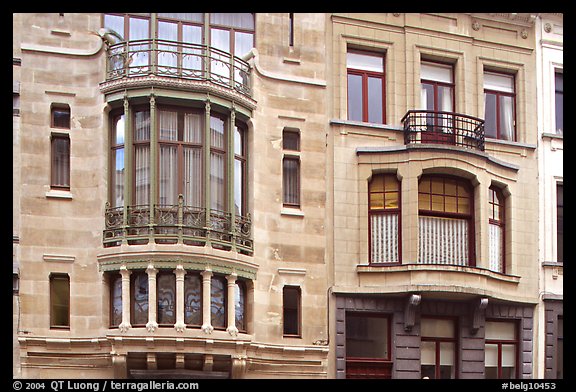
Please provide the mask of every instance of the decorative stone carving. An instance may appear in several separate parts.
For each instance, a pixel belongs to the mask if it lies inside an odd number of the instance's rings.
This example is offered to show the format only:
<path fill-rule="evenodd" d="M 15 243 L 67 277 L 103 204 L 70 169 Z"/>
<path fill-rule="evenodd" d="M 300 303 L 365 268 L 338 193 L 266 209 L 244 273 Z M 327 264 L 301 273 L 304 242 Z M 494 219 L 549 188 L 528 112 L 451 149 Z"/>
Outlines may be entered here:
<path fill-rule="evenodd" d="M 131 327 L 131 324 L 127 322 L 122 322 L 119 326 L 119 328 L 120 332 L 124 333 L 128 331 Z"/>
<path fill-rule="evenodd" d="M 521 32 L 521 36 L 524 40 L 525 39 L 528 37 L 528 33 L 527 30 L 522 30 Z"/>
<path fill-rule="evenodd" d="M 150 321 L 146 324 L 146 328 L 148 332 L 153 332 L 158 328 L 158 324 L 154 321 Z"/>
<path fill-rule="evenodd" d="M 393 13 L 393 16 L 398 17 L 400 16 L 400 13 Z"/>
<path fill-rule="evenodd" d="M 420 304 L 421 300 L 421 295 L 415 294 L 411 294 L 408 298 L 406 303 L 404 315 L 404 329 L 407 331 L 411 331 L 415 323 L 415 313 L 416 307 Z"/>
<path fill-rule="evenodd" d="M 473 314 L 471 331 L 475 335 L 478 330 L 483 322 L 485 309 L 487 308 L 488 302 L 488 298 L 480 298 L 479 302 L 475 302 L 473 309 Z"/>
<path fill-rule="evenodd" d="M 207 334 L 211 334 L 213 332 L 214 328 L 209 324 L 203 324 L 201 328 L 202 331 Z"/>
<path fill-rule="evenodd" d="M 545 23 L 544 28 L 544 30 L 546 33 L 550 33 L 552 30 L 552 25 L 549 23 Z"/>
<path fill-rule="evenodd" d="M 478 21 L 474 21 L 472 24 L 472 26 L 473 30 L 477 31 L 480 30 L 480 23 Z"/>

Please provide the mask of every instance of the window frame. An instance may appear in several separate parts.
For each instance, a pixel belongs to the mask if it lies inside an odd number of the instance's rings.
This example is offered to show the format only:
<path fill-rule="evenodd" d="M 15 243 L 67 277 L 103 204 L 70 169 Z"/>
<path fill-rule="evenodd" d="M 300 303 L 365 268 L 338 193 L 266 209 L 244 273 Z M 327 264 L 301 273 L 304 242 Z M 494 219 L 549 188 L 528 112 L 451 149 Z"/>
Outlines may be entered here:
<path fill-rule="evenodd" d="M 150 134 L 148 139 L 137 140 L 136 133 L 137 135 L 136 119 L 137 113 L 148 113 L 148 118 L 151 122 L 151 116 L 150 107 L 145 105 L 139 105 L 134 107 L 131 113 L 131 129 L 128 131 L 131 132 L 131 155 L 132 165 L 131 182 L 132 186 L 130 194 L 131 194 L 131 206 L 148 206 L 150 203 L 150 188 L 153 184 L 151 182 L 151 169 L 153 164 L 152 159 L 152 124 L 150 124 Z M 137 200 L 138 195 L 137 182 L 137 167 L 136 163 L 137 157 L 136 151 L 138 147 L 148 147 L 148 193 L 144 197 L 149 201 L 146 203 L 138 203 Z"/>
<path fill-rule="evenodd" d="M 505 212 L 506 200 L 504 193 L 500 188 L 492 184 L 489 188 L 489 195 L 488 199 L 489 209 L 488 217 L 489 215 L 488 223 L 499 226 L 502 232 L 501 245 L 502 252 L 501 257 L 501 271 L 495 271 L 506 275 L 506 216 Z M 498 219 L 495 219 L 495 210 L 497 206 L 499 212 Z M 500 203 L 496 201 L 500 201 Z"/>
<path fill-rule="evenodd" d="M 387 332 L 386 336 L 387 342 L 387 352 L 388 356 L 384 358 L 374 357 L 364 357 L 348 356 L 347 350 L 345 356 L 346 361 L 351 360 L 367 360 L 375 362 L 392 362 L 393 358 L 392 351 L 394 345 L 392 343 L 392 315 L 387 313 L 374 312 L 366 311 L 346 311 L 345 319 L 347 324 L 348 316 L 355 317 L 362 317 L 381 318 L 386 319 L 387 327 Z"/>
<path fill-rule="evenodd" d="M 425 216 L 454 219 L 463 219 L 467 220 L 468 226 L 468 262 L 465 266 L 476 267 L 475 236 L 475 224 L 474 201 L 474 187 L 468 179 L 452 175 L 431 173 L 432 174 L 423 174 L 418 181 L 418 217 Z M 421 209 L 420 194 L 425 192 L 420 192 L 420 184 L 423 179 L 436 179 L 443 178 L 443 197 L 444 211 L 440 211 L 432 210 L 432 195 L 441 195 L 432 192 L 432 182 L 430 188 L 430 202 L 430 210 Z M 446 196 L 455 197 L 451 195 L 447 195 L 445 190 L 446 186 L 446 180 L 451 180 L 456 182 L 456 205 L 458 210 L 458 185 L 462 185 L 468 192 L 469 208 L 469 213 L 450 212 L 446 212 Z M 436 261 L 436 265 L 441 264 Z"/>
<path fill-rule="evenodd" d="M 51 103 L 50 114 L 50 127 L 57 129 L 71 129 L 71 113 L 70 106 L 67 104 Z M 55 113 L 63 113 L 67 114 L 66 125 L 57 125 Z"/>
<path fill-rule="evenodd" d="M 369 253 L 368 258 L 370 266 L 383 266 L 402 265 L 402 198 L 402 184 L 400 180 L 398 180 L 396 173 L 374 173 L 368 183 L 368 193 L 367 197 L 368 213 L 368 237 Z M 398 262 L 374 262 L 372 258 L 372 216 L 377 215 L 393 215 L 394 213 L 398 218 L 397 249 L 398 257 Z M 372 209 L 370 201 L 372 193 L 381 193 L 371 191 L 371 183 L 378 177 L 384 177 L 384 189 L 382 190 L 384 207 L 381 209 Z M 398 185 L 397 196 L 398 204 L 398 208 L 386 208 L 386 193 L 394 193 L 392 192 L 386 192 L 385 186 L 387 177 L 395 179 Z"/>
<path fill-rule="evenodd" d="M 109 327 L 114 328 L 118 327 L 122 322 L 122 309 L 124 305 L 122 295 L 122 278 L 121 274 L 117 271 L 116 271 L 109 274 L 109 287 L 110 291 L 109 300 Z M 120 298 L 121 302 L 120 311 L 121 309 L 120 319 L 118 323 L 114 323 L 114 294 L 115 284 L 118 279 L 121 284 L 121 296 Z"/>
<path fill-rule="evenodd" d="M 486 322 L 514 323 L 515 340 L 499 339 L 491 339 L 485 338 L 484 347 L 484 352 L 486 349 L 486 344 L 490 344 L 497 345 L 498 349 L 497 379 L 502 379 L 502 344 L 510 345 L 514 345 L 515 349 L 515 373 L 512 378 L 519 378 L 520 367 L 521 363 L 519 359 L 520 341 L 520 337 L 519 333 L 520 329 L 520 324 L 519 320 L 515 319 L 508 319 L 486 318 Z M 486 368 L 486 365 L 484 361 L 484 368 Z"/>
<path fill-rule="evenodd" d="M 494 115 L 496 119 L 496 127 L 495 131 L 496 135 L 495 139 L 507 141 L 501 137 L 500 116 L 500 101 L 502 97 L 508 97 L 512 98 L 512 117 L 513 123 L 512 136 L 512 140 L 507 140 L 513 142 L 518 142 L 517 131 L 517 110 L 516 97 L 517 93 L 516 84 L 516 74 L 489 70 L 484 70 L 483 75 L 490 74 L 508 77 L 512 78 L 513 93 L 506 92 L 485 88 L 485 81 L 483 86 L 484 98 L 484 110 L 485 108 L 484 118 L 486 118 L 486 95 L 491 94 L 495 96 L 496 100 L 496 112 Z M 486 136 L 488 138 L 492 138 L 487 136 Z"/>
<path fill-rule="evenodd" d="M 177 299 L 176 276 L 172 271 L 163 269 L 158 271 L 156 275 L 156 321 L 160 327 L 167 327 L 172 326 L 176 323 L 177 317 L 177 304 L 176 306 Z M 171 281 L 169 282 L 174 294 L 173 309 L 174 316 L 173 322 L 160 322 L 160 316 L 161 318 L 160 309 L 160 277 L 168 277 Z"/>
<path fill-rule="evenodd" d="M 216 330 L 226 330 L 227 326 L 227 322 L 228 308 L 227 310 L 228 300 L 227 280 L 224 276 L 218 275 L 212 275 L 210 283 L 211 283 L 210 288 L 211 286 L 210 295 L 210 325 Z M 223 297 L 222 305 L 224 312 L 222 317 L 224 321 L 222 326 L 215 326 L 213 320 L 214 322 L 212 307 L 213 309 L 213 286 L 214 288 L 213 281 L 216 280 L 222 282 L 223 286 L 222 293 Z"/>
<path fill-rule="evenodd" d="M 455 68 L 454 64 L 446 62 L 435 61 L 424 59 L 422 59 L 420 64 L 426 63 L 432 66 L 450 69 L 451 82 L 449 83 L 430 79 L 420 78 L 420 85 L 425 84 L 433 86 L 434 96 L 434 112 L 440 112 L 438 109 L 439 102 L 438 95 L 438 87 L 449 87 L 451 90 L 452 113 L 456 113 L 455 88 Z M 436 120 L 438 121 L 438 117 Z"/>
<path fill-rule="evenodd" d="M 71 144 L 70 135 L 67 133 L 52 132 L 50 138 L 50 189 L 70 191 L 71 186 Z M 66 144 L 66 151 L 62 156 L 65 160 L 62 162 L 56 160 L 61 157 L 56 152 L 56 141 L 64 141 Z M 63 168 L 63 174 L 67 183 L 57 184 L 56 178 L 59 171 L 57 166 L 65 161 L 67 162 L 67 167 Z"/>
<path fill-rule="evenodd" d="M 124 199 L 125 176 L 127 175 L 127 169 L 125 163 L 125 157 L 123 160 L 124 171 L 123 173 L 124 177 L 122 185 L 122 197 L 123 205 L 116 205 L 115 190 L 114 188 L 117 186 L 115 178 L 116 172 L 116 155 L 119 150 L 123 150 L 124 158 L 126 153 L 126 134 L 125 129 L 121 130 L 124 134 L 123 143 L 116 143 L 117 135 L 117 125 L 123 116 L 125 123 L 126 117 L 123 110 L 119 110 L 117 111 L 111 112 L 109 119 L 110 121 L 109 125 L 110 129 L 109 135 L 110 139 L 109 172 L 109 180 L 108 199 L 111 207 L 122 207 L 126 202 Z"/>
<path fill-rule="evenodd" d="M 235 292 L 237 288 L 239 290 L 243 293 L 244 298 L 244 302 L 242 307 L 242 312 L 244 324 L 242 329 L 239 327 L 236 319 L 238 306 L 237 307 L 236 296 L 234 299 L 234 303 L 235 315 L 234 320 L 235 320 L 234 324 L 238 330 L 238 331 L 243 333 L 247 333 L 247 310 L 248 306 L 247 301 L 247 286 L 245 281 L 241 279 L 237 279 L 235 282 Z"/>
<path fill-rule="evenodd" d="M 302 338 L 302 291 L 300 286 L 292 285 L 284 285 L 282 289 L 282 334 L 283 338 Z M 296 333 L 286 333 L 286 310 L 288 309 L 296 312 L 296 316 L 295 320 L 296 326 Z M 286 294 L 287 290 L 295 293 L 297 302 L 296 305 L 296 309 L 288 308 L 285 306 L 286 300 Z"/>
<path fill-rule="evenodd" d="M 240 154 L 237 154 L 234 147 L 233 155 L 234 167 L 234 182 L 235 184 L 237 174 L 235 165 L 237 161 L 240 163 L 242 179 L 241 180 L 241 202 L 238 204 L 240 216 L 246 216 L 248 209 L 247 180 L 248 170 L 248 149 L 247 136 L 248 132 L 246 126 L 240 122 L 236 121 L 233 132 L 235 139 L 236 135 L 236 131 L 238 131 L 241 137 Z M 236 198 L 234 201 L 236 207 Z M 235 189 L 233 189 L 234 193 Z"/>
<path fill-rule="evenodd" d="M 563 182 L 557 182 L 556 185 L 556 256 L 556 262 L 563 263 L 563 215 Z M 562 195 L 560 198 L 560 190 Z"/>
<path fill-rule="evenodd" d="M 150 293 L 149 276 L 145 270 L 139 270 L 133 271 L 130 275 L 130 322 L 133 327 L 144 327 L 148 323 L 148 319 L 150 303 Z M 138 276 L 143 276 L 146 281 L 147 289 L 147 298 L 146 302 L 148 307 L 146 311 L 146 322 L 142 323 L 136 323 L 135 320 L 136 314 L 135 309 L 136 301 L 135 292 L 136 288 L 135 281 Z"/>
<path fill-rule="evenodd" d="M 382 72 L 363 70 L 351 67 L 350 68 L 346 62 L 346 77 L 347 115 L 347 119 L 351 121 L 358 121 L 350 119 L 350 113 L 348 109 L 350 96 L 349 91 L 349 75 L 353 75 L 360 76 L 362 81 L 362 118 L 360 121 L 370 123 L 369 119 L 368 96 L 368 78 L 377 78 L 381 80 L 382 92 L 382 122 L 373 124 L 386 124 L 387 115 L 386 114 L 386 52 L 376 52 L 358 49 L 353 49 L 349 48 L 345 54 L 352 53 L 356 54 L 382 58 Z"/>
<path fill-rule="evenodd" d="M 301 134 L 299 129 L 285 127 L 282 132 L 282 146 L 283 150 L 282 167 L 282 203 L 283 207 L 300 209 L 302 204 L 301 163 L 301 158 L 300 154 L 301 150 Z M 294 195 L 297 199 L 294 203 L 287 201 L 288 198 L 286 193 L 288 189 L 287 185 L 290 181 L 289 180 L 288 173 L 285 169 L 285 162 L 295 162 L 295 172 L 292 179 L 295 183 L 296 190 Z M 297 146 L 296 150 L 285 146 L 284 141 L 285 137 L 289 134 L 297 136 L 296 140 Z"/>
<path fill-rule="evenodd" d="M 49 292 L 50 314 L 50 329 L 65 330 L 70 330 L 71 326 L 71 295 L 70 278 L 69 274 L 65 273 L 50 273 L 49 278 Z M 56 289 L 55 284 L 57 281 L 66 283 L 67 296 L 67 302 L 62 304 L 57 304 L 54 302 L 56 297 L 55 292 Z M 56 317 L 55 306 L 66 307 L 67 309 L 67 324 L 56 324 L 55 317 Z"/>
<path fill-rule="evenodd" d="M 555 130 L 556 134 L 563 135 L 563 69 L 555 69 L 554 74 L 554 81 L 555 91 L 554 104 Z M 562 85 L 561 90 L 559 90 L 558 81 L 559 76 L 562 80 Z M 558 128 L 559 116 L 561 117 L 562 123 L 562 128 Z M 562 104 L 559 106 L 558 97 L 560 93 L 562 97 Z M 560 107 L 562 109 L 559 114 L 558 108 Z"/>
<path fill-rule="evenodd" d="M 453 330 L 453 337 L 450 338 L 446 337 L 425 336 L 421 334 L 420 337 L 421 341 L 428 342 L 434 342 L 435 346 L 435 379 L 440 379 L 440 343 L 454 343 L 454 379 L 458 379 L 459 377 L 459 321 L 457 317 L 449 316 L 425 315 L 421 315 L 420 322 L 420 326 L 422 323 L 422 319 L 441 320 L 448 320 L 452 322 Z"/>
<path fill-rule="evenodd" d="M 187 327 L 198 328 L 202 327 L 203 319 L 203 300 L 204 292 L 203 279 L 201 274 L 197 271 L 192 271 L 186 270 L 186 273 L 184 277 L 184 284 L 183 282 L 184 287 L 183 298 L 184 303 L 183 310 L 184 314 L 183 315 L 183 320 Z M 186 278 L 189 276 L 194 276 L 198 278 L 199 284 L 199 300 L 200 306 L 199 310 L 200 314 L 200 320 L 198 324 L 187 323 L 186 310 Z"/>

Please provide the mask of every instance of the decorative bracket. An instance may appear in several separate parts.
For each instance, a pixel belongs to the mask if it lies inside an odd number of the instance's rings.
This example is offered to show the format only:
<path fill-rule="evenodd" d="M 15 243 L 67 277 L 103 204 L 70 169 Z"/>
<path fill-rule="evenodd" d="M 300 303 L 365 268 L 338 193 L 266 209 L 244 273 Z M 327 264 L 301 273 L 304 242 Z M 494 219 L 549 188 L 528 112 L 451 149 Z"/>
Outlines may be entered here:
<path fill-rule="evenodd" d="M 487 307 L 488 303 L 488 298 L 480 298 L 479 303 L 477 301 L 473 307 L 473 313 L 471 330 L 472 334 L 476 334 L 481 325 L 484 318 L 484 312 Z"/>
<path fill-rule="evenodd" d="M 416 307 L 420 304 L 421 300 L 421 295 L 417 294 L 411 294 L 408 298 L 406 303 L 404 315 L 404 327 L 405 331 L 411 331 L 415 323 L 415 313 Z"/>

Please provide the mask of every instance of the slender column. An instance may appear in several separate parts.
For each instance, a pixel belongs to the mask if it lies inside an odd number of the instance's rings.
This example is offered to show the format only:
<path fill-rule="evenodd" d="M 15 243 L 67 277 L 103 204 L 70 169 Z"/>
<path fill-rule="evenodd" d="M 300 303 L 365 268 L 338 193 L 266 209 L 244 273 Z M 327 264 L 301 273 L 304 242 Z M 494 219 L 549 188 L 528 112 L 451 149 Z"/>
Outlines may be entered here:
<path fill-rule="evenodd" d="M 125 266 L 122 266 L 120 269 L 122 288 L 122 321 L 119 326 L 120 332 L 125 332 L 131 327 L 130 320 L 130 277 L 131 271 L 127 270 Z"/>
<path fill-rule="evenodd" d="M 123 226 L 126 228 L 128 224 L 128 206 L 131 202 L 132 168 L 132 154 L 133 149 L 132 142 L 133 139 L 131 131 L 131 112 L 128 99 L 125 95 L 123 104 L 124 108 L 124 168 L 125 176 L 124 174 L 123 205 Z M 124 232 L 122 242 L 127 245 L 127 232 Z"/>
<path fill-rule="evenodd" d="M 157 204 L 157 165 L 156 166 L 158 151 L 158 143 L 157 120 L 156 122 L 157 114 L 155 97 L 152 93 L 150 97 L 150 191 L 149 195 L 150 213 L 150 218 L 149 222 L 151 225 L 155 223 L 154 209 L 154 205 Z M 151 226 L 150 235 L 153 235 Z M 152 237 L 151 240 L 153 242 Z"/>
<path fill-rule="evenodd" d="M 183 332 L 186 328 L 184 321 L 184 281 L 186 272 L 182 266 L 183 265 L 178 265 L 174 272 L 176 276 L 176 321 L 175 328 L 177 332 Z"/>
<path fill-rule="evenodd" d="M 228 210 L 230 214 L 230 227 L 229 229 L 232 234 L 231 239 L 232 242 L 231 247 L 231 251 L 236 251 L 236 239 L 235 235 L 236 231 L 235 217 L 236 219 L 235 204 L 235 190 L 234 186 L 236 173 L 235 172 L 235 153 L 234 149 L 235 143 L 235 131 L 234 133 L 235 125 L 236 111 L 233 103 L 231 110 L 230 119 L 228 129 L 228 139 L 227 154 L 228 176 L 227 186 L 228 192 L 227 191 L 228 199 Z"/>
<path fill-rule="evenodd" d="M 212 272 L 209 268 L 201 272 L 202 278 L 202 302 L 203 320 L 203 324 L 201 328 L 206 334 L 211 334 L 214 329 L 211 324 L 211 282 Z"/>
<path fill-rule="evenodd" d="M 238 330 L 235 324 L 235 282 L 237 278 L 237 274 L 233 273 L 233 274 L 226 276 L 227 282 L 227 332 L 233 336 L 237 336 Z"/>
<path fill-rule="evenodd" d="M 158 270 L 154 268 L 152 264 L 149 264 L 146 270 L 148 277 L 148 322 L 145 326 L 149 332 L 153 332 L 159 327 L 156 321 L 157 317 L 157 310 L 156 275 Z"/>
<path fill-rule="evenodd" d="M 205 201 L 205 217 L 206 221 L 205 224 L 208 229 L 206 237 L 206 245 L 210 246 L 211 208 L 211 167 L 210 163 L 211 153 L 211 128 L 210 124 L 211 120 L 210 114 L 211 108 L 209 99 L 207 99 L 205 105 L 205 120 L 204 165 L 204 179 Z"/>

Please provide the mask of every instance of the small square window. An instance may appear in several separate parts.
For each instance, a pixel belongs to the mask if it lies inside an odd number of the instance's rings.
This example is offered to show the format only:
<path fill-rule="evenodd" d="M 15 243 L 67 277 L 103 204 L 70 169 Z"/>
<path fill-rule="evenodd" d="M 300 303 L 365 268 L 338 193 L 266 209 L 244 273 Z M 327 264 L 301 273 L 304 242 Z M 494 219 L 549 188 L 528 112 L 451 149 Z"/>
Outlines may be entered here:
<path fill-rule="evenodd" d="M 300 135 L 298 131 L 285 129 L 284 131 L 283 129 L 283 149 L 287 150 L 296 151 L 300 151 Z"/>
<path fill-rule="evenodd" d="M 61 128 L 70 129 L 70 107 L 67 105 L 52 105 L 51 110 L 51 128 Z"/>

